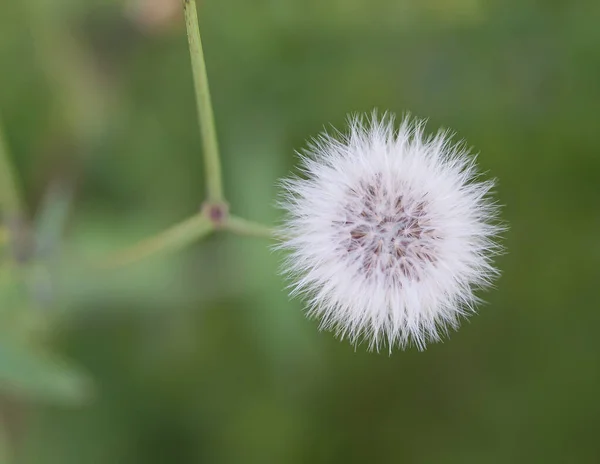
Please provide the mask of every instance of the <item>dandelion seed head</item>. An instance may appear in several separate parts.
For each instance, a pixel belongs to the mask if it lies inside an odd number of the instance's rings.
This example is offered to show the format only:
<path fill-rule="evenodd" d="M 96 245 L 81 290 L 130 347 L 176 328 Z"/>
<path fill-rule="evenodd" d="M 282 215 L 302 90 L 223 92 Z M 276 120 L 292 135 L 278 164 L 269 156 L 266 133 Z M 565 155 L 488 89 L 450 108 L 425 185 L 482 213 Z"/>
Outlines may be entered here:
<path fill-rule="evenodd" d="M 370 119 L 353 117 L 348 134 L 320 135 L 302 154 L 302 175 L 283 181 L 284 192 L 281 204 L 288 214 L 280 231 L 283 239 L 280 247 L 290 251 L 283 267 L 291 280 L 291 295 L 304 295 L 308 304 L 308 314 L 320 319 L 322 328 L 334 330 L 341 338 L 348 337 L 354 344 L 364 338 L 374 350 L 383 345 L 404 347 L 412 343 L 423 350 L 428 342 L 437 341 L 451 328 L 456 328 L 461 317 L 473 312 L 477 299 L 474 290 L 490 285 L 497 272 L 491 261 L 499 249 L 495 239 L 501 228 L 496 224 L 497 208 L 489 194 L 494 181 L 480 181 L 473 158 L 462 144 L 453 144 L 447 132 L 428 137 L 424 135 L 424 121 L 405 119 L 395 131 L 393 117 L 378 118 L 374 113 Z"/>

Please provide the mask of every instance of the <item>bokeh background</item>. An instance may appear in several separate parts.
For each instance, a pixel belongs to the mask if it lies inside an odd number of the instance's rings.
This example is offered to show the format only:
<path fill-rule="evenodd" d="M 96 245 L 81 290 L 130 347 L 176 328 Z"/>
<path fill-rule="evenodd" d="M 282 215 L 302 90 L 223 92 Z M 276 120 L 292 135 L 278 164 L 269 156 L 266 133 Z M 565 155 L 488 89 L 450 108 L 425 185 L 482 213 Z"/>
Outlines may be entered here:
<path fill-rule="evenodd" d="M 451 127 L 480 153 L 480 167 L 499 181 L 497 192 L 509 230 L 505 235 L 506 254 L 497 260 L 503 274 L 495 289 L 482 295 L 487 304 L 446 341 L 425 350 L 375 354 L 318 331 L 318 322 L 305 319 L 301 302 L 289 301 L 277 269 L 281 256 L 269 250 L 267 241 L 219 234 L 176 253 L 110 272 L 83 271 L 78 264 L 155 233 L 199 210 L 205 186 L 185 30 L 179 0 L 4 0 L 0 2 L 0 114 L 34 232 L 43 244 L 40 254 L 11 265 L 3 254 L 2 315 L 0 366 L 2 445 L 6 461 L 41 464 L 152 463 L 600 463 L 600 295 L 600 136 L 600 2 L 588 0 L 201 0 L 198 7 L 223 158 L 226 189 L 233 212 L 272 225 L 278 220 L 276 182 L 296 166 L 294 151 L 330 123 L 342 128 L 348 112 L 378 109 L 429 118 L 429 130 Z M 85 396 L 80 396 L 81 376 L 86 375 Z"/>

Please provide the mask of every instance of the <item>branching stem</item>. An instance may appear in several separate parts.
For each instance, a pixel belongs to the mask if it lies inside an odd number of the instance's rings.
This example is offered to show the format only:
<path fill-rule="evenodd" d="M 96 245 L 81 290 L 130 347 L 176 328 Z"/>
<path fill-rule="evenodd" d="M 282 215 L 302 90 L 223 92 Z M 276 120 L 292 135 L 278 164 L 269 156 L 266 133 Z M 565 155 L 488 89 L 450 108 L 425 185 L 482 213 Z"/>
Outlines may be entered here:
<path fill-rule="evenodd" d="M 201 238 L 206 236 L 214 230 L 214 224 L 207 218 L 204 215 L 198 214 L 183 221 L 156 235 L 146 239 L 138 243 L 107 258 L 100 263 L 100 267 L 105 268 L 114 268 L 132 264 L 142 259 L 161 252 L 172 251 L 182 248 Z"/>
<path fill-rule="evenodd" d="M 267 226 L 234 216 L 230 216 L 228 220 L 223 227 L 224 229 L 237 234 L 242 235 L 261 238 L 274 238 L 275 235 L 273 230 Z"/>
<path fill-rule="evenodd" d="M 241 218 L 229 215 L 229 210 L 223 191 L 221 165 L 207 74 L 200 33 L 195 0 L 182 0 L 188 40 L 195 91 L 199 125 L 204 151 L 205 172 L 207 187 L 207 197 L 200 213 L 164 231 L 110 257 L 100 265 L 109 268 L 130 264 L 154 254 L 180 248 L 215 231 L 226 230 L 240 235 L 273 238 L 274 234 L 270 228 Z"/>

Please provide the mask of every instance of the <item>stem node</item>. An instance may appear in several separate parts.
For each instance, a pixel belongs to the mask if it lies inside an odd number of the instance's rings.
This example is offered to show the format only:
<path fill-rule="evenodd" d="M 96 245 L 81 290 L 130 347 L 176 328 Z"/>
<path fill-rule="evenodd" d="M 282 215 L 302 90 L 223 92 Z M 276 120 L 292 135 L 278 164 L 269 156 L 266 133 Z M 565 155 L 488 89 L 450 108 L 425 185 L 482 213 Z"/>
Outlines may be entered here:
<path fill-rule="evenodd" d="M 209 221 L 213 224 L 215 230 L 220 230 L 225 228 L 227 223 L 229 219 L 229 205 L 225 202 L 214 202 L 209 200 L 203 203 L 201 210 L 202 215 Z"/>

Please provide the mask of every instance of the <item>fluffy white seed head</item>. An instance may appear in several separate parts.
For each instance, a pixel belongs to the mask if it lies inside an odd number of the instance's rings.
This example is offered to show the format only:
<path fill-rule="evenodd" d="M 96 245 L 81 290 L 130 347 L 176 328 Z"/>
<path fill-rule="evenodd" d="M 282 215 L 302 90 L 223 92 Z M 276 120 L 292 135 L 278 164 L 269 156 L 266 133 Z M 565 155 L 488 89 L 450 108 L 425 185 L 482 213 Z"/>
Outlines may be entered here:
<path fill-rule="evenodd" d="M 341 338 L 348 337 L 354 344 L 364 338 L 371 348 L 379 349 L 382 344 L 404 347 L 411 343 L 423 350 L 427 342 L 436 341 L 451 327 L 456 328 L 461 317 L 473 311 L 477 300 L 473 290 L 489 285 L 497 273 L 490 260 L 500 250 L 494 239 L 500 229 L 496 222 L 497 208 L 488 196 L 494 181 L 479 181 L 473 158 L 461 144 L 452 144 L 446 131 L 427 138 L 423 133 L 424 122 L 405 119 L 395 131 L 393 117 L 378 118 L 374 113 L 371 119 L 351 118 L 348 134 L 320 135 L 302 154 L 302 176 L 283 181 L 284 193 L 280 205 L 288 212 L 281 231 L 283 248 L 289 251 L 283 271 L 291 277 L 291 295 L 303 295 L 308 301 L 309 315 L 320 318 L 322 328 L 334 330 Z"/>

